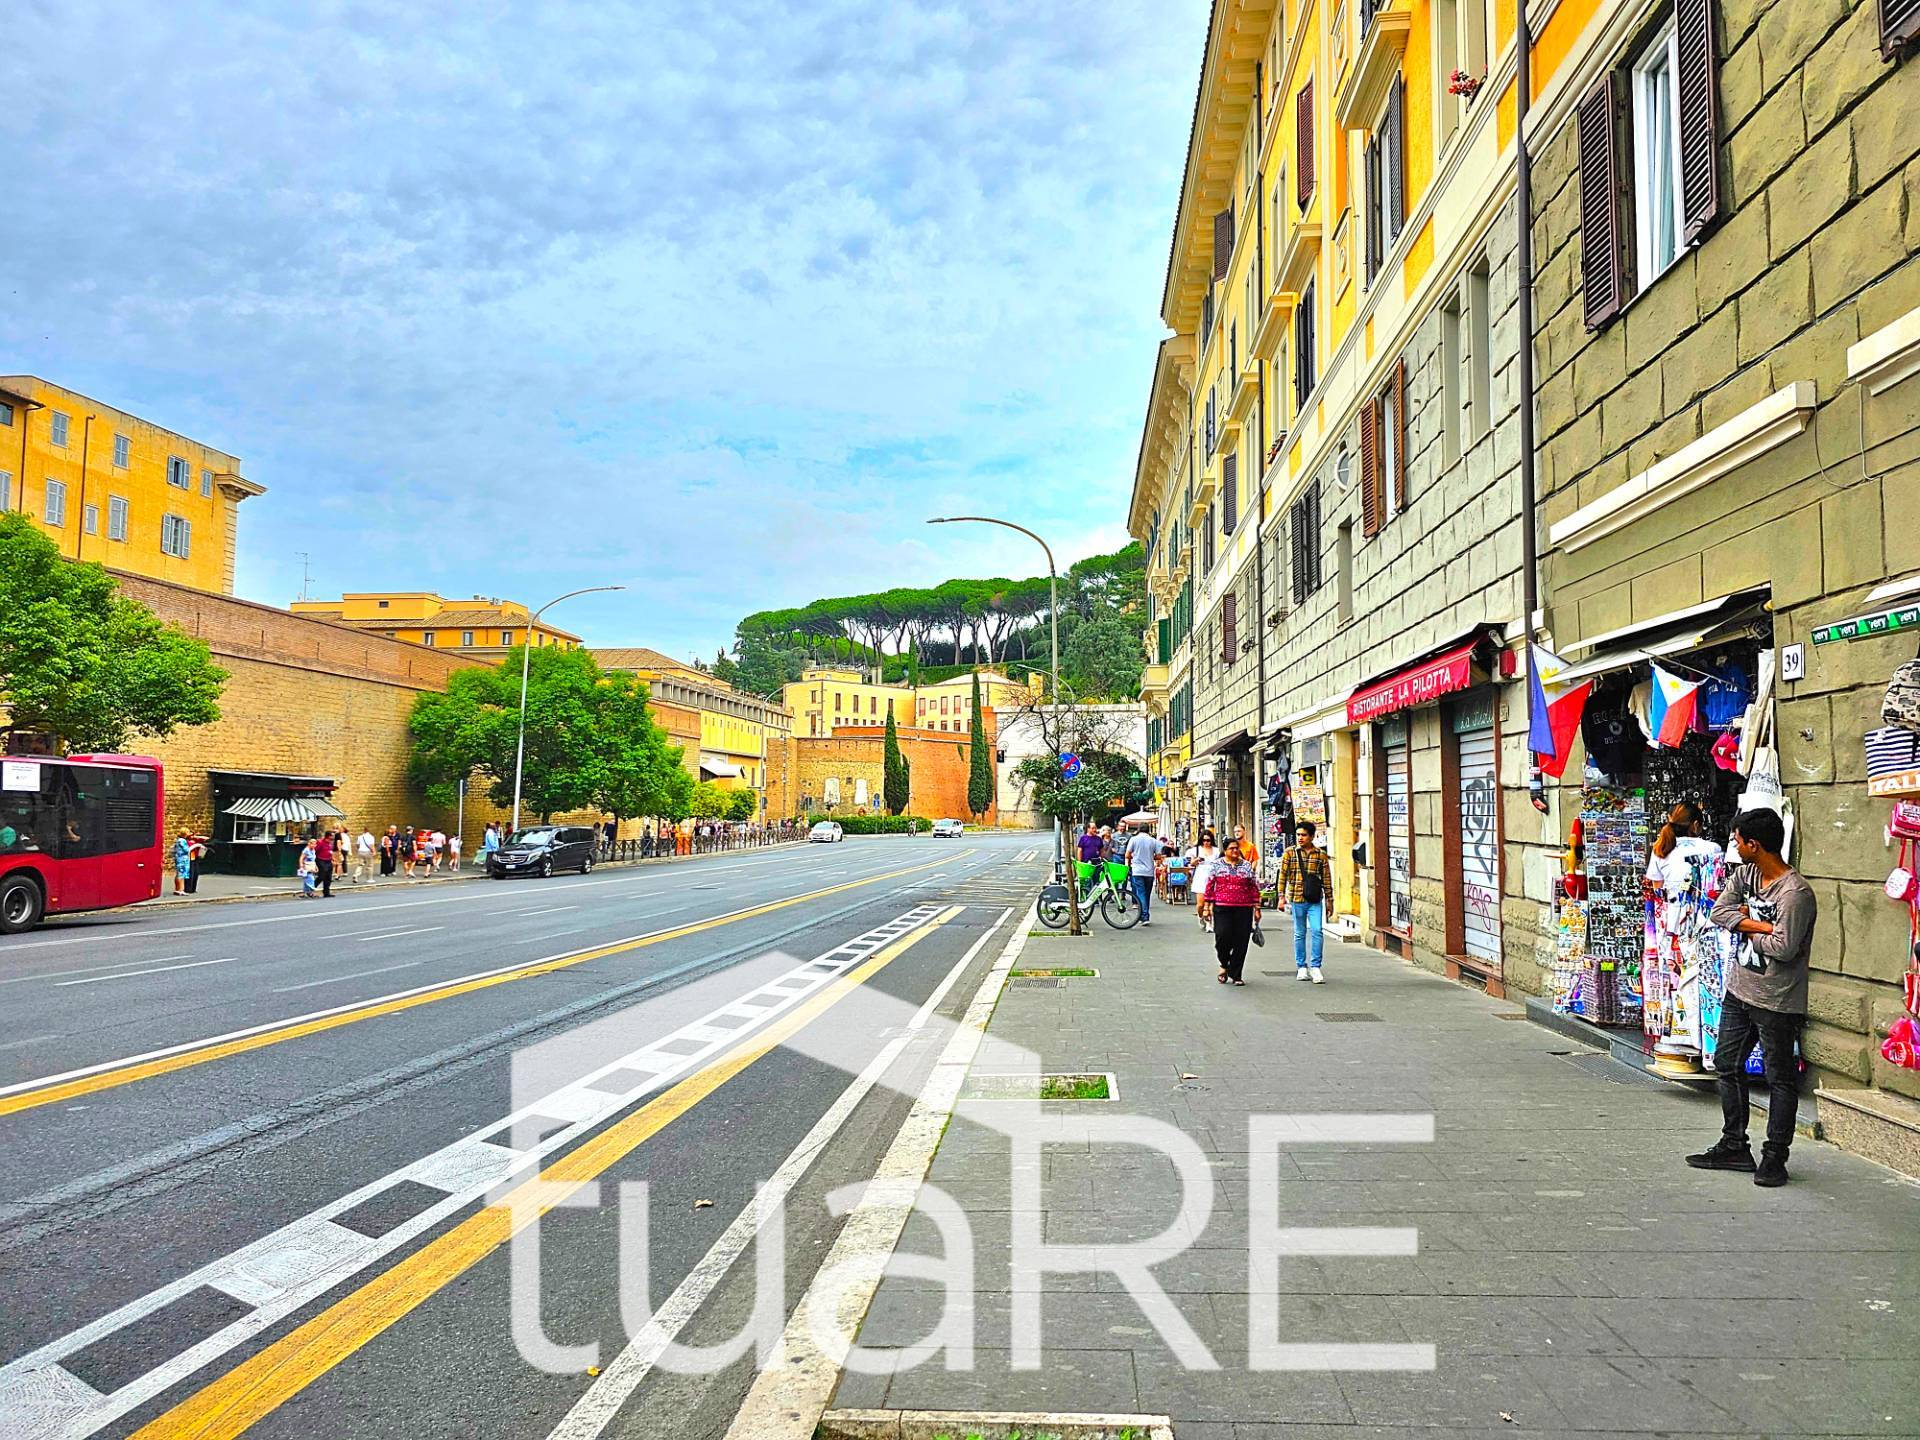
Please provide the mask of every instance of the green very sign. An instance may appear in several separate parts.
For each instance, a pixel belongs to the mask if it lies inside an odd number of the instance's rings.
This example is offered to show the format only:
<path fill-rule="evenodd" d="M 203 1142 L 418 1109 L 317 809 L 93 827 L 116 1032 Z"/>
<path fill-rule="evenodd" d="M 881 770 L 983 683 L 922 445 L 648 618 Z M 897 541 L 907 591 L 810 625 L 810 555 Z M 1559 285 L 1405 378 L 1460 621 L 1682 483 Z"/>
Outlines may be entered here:
<path fill-rule="evenodd" d="M 1847 619 L 1813 630 L 1812 640 L 1815 645 L 1871 637 L 1920 628 L 1920 602 L 1871 615 Z"/>

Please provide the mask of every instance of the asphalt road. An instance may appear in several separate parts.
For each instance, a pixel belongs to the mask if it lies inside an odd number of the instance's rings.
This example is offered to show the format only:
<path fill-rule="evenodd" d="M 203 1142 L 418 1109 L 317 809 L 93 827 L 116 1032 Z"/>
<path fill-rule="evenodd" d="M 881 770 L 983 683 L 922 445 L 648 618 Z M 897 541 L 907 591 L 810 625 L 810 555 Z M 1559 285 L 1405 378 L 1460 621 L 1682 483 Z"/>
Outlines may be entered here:
<path fill-rule="evenodd" d="M 752 1308 L 755 1260 L 713 1253 L 770 1175 L 799 1177 L 784 1218 L 785 1306 L 805 1287 L 836 1230 L 823 1192 L 872 1174 L 937 1046 L 909 1022 L 917 1008 L 961 1012 L 1045 873 L 1047 836 L 985 836 L 953 841 L 878 839 L 734 854 L 579 877 L 339 893 L 334 900 L 172 907 L 73 920 L 0 944 L 0 1416 L 0 1435 L 551 1436 L 645 1319 L 678 1286 L 706 1303 L 662 1313 L 660 1334 L 717 1339 Z M 594 1433 L 697 1435 L 721 1433 L 751 1378 L 751 1357 L 733 1356 L 700 1376 L 659 1368 Z M 890 1041 L 906 1045 L 884 1082 L 855 1106 L 849 1084 Z M 815 1150 L 780 1169 L 810 1131 Z M 536 1364 L 540 1331 L 556 1350 Z"/>

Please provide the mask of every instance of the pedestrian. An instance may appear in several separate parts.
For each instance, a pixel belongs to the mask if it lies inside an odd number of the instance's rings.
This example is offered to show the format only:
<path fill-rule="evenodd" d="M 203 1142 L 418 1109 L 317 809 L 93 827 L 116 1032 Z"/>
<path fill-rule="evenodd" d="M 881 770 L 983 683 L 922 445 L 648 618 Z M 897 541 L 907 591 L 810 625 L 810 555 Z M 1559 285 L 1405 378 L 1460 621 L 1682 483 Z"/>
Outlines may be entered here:
<path fill-rule="evenodd" d="M 376 846 L 375 838 L 370 829 L 363 827 L 356 843 L 356 854 L 355 877 L 356 884 L 366 884 L 372 878 L 372 868 Z"/>
<path fill-rule="evenodd" d="M 380 858 L 380 873 L 383 878 L 393 876 L 396 872 L 399 862 L 400 835 L 396 826 L 390 824 L 380 838 L 379 844 Z"/>
<path fill-rule="evenodd" d="M 1100 858 L 1103 846 L 1093 820 L 1088 819 L 1076 843 L 1080 887 L 1083 894 L 1090 890 L 1094 880 L 1094 868 Z"/>
<path fill-rule="evenodd" d="M 428 856 L 428 873 L 445 868 L 447 853 L 447 835 L 436 827 L 430 834 Z"/>
<path fill-rule="evenodd" d="M 1125 852 L 1129 869 L 1129 882 L 1141 912 L 1141 925 L 1150 924 L 1150 911 L 1158 861 L 1162 851 L 1162 843 L 1143 826 L 1138 828 L 1127 843 Z"/>
<path fill-rule="evenodd" d="M 450 871 L 458 871 L 460 867 L 461 839 L 459 833 L 452 833 L 447 838 L 448 867 Z"/>
<path fill-rule="evenodd" d="M 605 823 L 603 830 L 605 857 L 610 860 L 613 858 L 618 834 L 618 820 L 610 817 Z"/>
<path fill-rule="evenodd" d="M 1326 901 L 1333 888 L 1329 854 L 1316 846 L 1317 826 L 1308 819 L 1297 824 L 1295 843 L 1282 853 L 1278 886 L 1293 921 L 1296 980 L 1323 983 L 1324 918 Z"/>
<path fill-rule="evenodd" d="M 317 898 L 316 886 L 318 870 L 315 842 L 310 837 L 304 844 L 297 865 L 297 871 L 301 880 L 303 898 L 311 899 Z"/>
<path fill-rule="evenodd" d="M 1798 1103 L 1798 1042 L 1807 1011 L 1811 941 L 1816 919 L 1816 898 L 1808 883 L 1783 859 L 1784 824 L 1780 814 L 1767 808 L 1741 812 L 1733 821 L 1732 838 L 1739 860 L 1711 913 L 1713 923 L 1740 936 L 1739 954 L 1727 970 L 1714 1062 L 1723 1115 L 1723 1134 L 1712 1148 L 1685 1158 L 1693 1168 L 1752 1172 L 1756 1186 L 1784 1186 Z M 1746 1061 L 1758 1037 L 1769 1096 L 1766 1136 L 1757 1165 L 1748 1140 L 1750 1101 Z"/>
<path fill-rule="evenodd" d="M 189 867 L 186 880 L 186 893 L 192 895 L 197 893 L 197 887 L 202 863 L 208 852 L 208 846 L 205 839 L 197 835 L 190 836 Z"/>
<path fill-rule="evenodd" d="M 1248 836 L 1244 825 L 1235 825 L 1232 837 L 1240 843 L 1243 860 L 1257 868 L 1260 862 L 1260 854 L 1258 848 Z"/>
<path fill-rule="evenodd" d="M 322 898 L 332 898 L 332 884 L 334 872 L 335 841 L 330 833 L 322 831 L 312 845 Z"/>
<path fill-rule="evenodd" d="M 1215 949 L 1220 968 L 1218 978 L 1221 984 L 1244 985 L 1243 970 L 1248 947 L 1260 917 L 1260 892 L 1255 866 L 1245 858 L 1237 839 L 1229 841 L 1209 883 L 1209 907 L 1213 914 Z"/>
<path fill-rule="evenodd" d="M 1220 855 L 1214 834 L 1210 829 L 1203 829 L 1192 856 L 1192 873 L 1191 888 L 1194 896 L 1198 923 L 1203 932 L 1212 932 L 1214 928 L 1208 896 L 1208 886 L 1220 862 Z"/>
<path fill-rule="evenodd" d="M 173 891 L 174 895 L 183 895 L 187 893 L 187 882 L 192 866 L 192 843 L 188 832 L 183 829 L 178 832 L 173 848 L 173 860 L 175 872 Z"/>
<path fill-rule="evenodd" d="M 415 877 L 417 859 L 416 846 L 416 835 L 413 827 L 409 825 L 401 833 L 398 849 L 398 856 L 406 877 L 410 879 Z"/>

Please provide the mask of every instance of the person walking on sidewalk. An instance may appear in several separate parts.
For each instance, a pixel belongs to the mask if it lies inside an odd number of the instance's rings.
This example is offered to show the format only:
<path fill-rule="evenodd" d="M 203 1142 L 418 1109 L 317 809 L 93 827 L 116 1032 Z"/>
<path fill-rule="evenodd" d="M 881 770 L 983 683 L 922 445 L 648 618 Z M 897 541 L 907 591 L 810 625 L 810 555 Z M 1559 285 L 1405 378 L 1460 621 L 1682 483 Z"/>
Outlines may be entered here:
<path fill-rule="evenodd" d="M 312 844 L 312 849 L 322 898 L 333 898 L 331 889 L 334 872 L 335 843 L 332 835 L 324 830 Z"/>
<path fill-rule="evenodd" d="M 1282 853 L 1278 885 L 1293 920 L 1296 980 L 1323 984 L 1324 914 L 1326 901 L 1333 887 L 1329 856 L 1315 844 L 1317 830 L 1313 821 L 1300 821 L 1296 829 L 1296 843 Z"/>
<path fill-rule="evenodd" d="M 1255 866 L 1245 859 L 1238 840 L 1230 840 L 1209 882 L 1209 906 L 1213 913 L 1215 948 L 1220 967 L 1219 983 L 1244 986 L 1243 971 L 1248 947 L 1260 915 L 1260 891 Z"/>
<path fill-rule="evenodd" d="M 362 830 L 357 838 L 354 876 L 356 884 L 368 883 L 372 877 L 372 869 L 375 852 L 375 838 L 371 830 L 363 826 Z"/>
<path fill-rule="evenodd" d="M 1208 896 L 1208 886 L 1219 865 L 1220 857 L 1213 831 L 1204 829 L 1192 855 L 1192 878 L 1190 883 L 1194 897 L 1198 923 L 1203 932 L 1212 932 L 1214 928 Z"/>
<path fill-rule="evenodd" d="M 460 868 L 461 836 L 457 833 L 448 834 L 447 842 L 448 870 L 457 872 Z"/>
<path fill-rule="evenodd" d="M 316 849 L 316 842 L 309 838 L 304 844 L 297 865 L 297 872 L 301 880 L 303 898 L 317 898 L 316 884 L 318 872 Z"/>
<path fill-rule="evenodd" d="M 393 876 L 396 872 L 399 861 L 400 836 L 396 826 L 390 825 L 379 840 L 380 862 L 379 874 L 384 878 Z"/>
<path fill-rule="evenodd" d="M 1144 826 L 1140 826 L 1128 841 L 1125 850 L 1129 873 L 1129 883 L 1140 909 L 1142 926 L 1149 924 L 1151 903 L 1156 876 L 1156 867 L 1163 846 Z"/>
<path fill-rule="evenodd" d="M 1723 1113 L 1723 1136 L 1709 1150 L 1685 1157 L 1690 1167 L 1754 1173 L 1754 1184 L 1773 1188 L 1788 1182 L 1786 1163 L 1794 1134 L 1798 1098 L 1797 1043 L 1806 1017 L 1811 940 L 1816 918 L 1816 897 L 1806 882 L 1783 858 L 1784 822 L 1776 811 L 1755 808 L 1737 815 L 1731 833 L 1740 861 L 1711 913 L 1712 923 L 1741 937 L 1737 962 L 1728 967 L 1714 1063 Z M 1761 1048 L 1769 1099 L 1766 1138 L 1757 1165 L 1748 1140 L 1750 1101 L 1745 1064 L 1757 1036 Z"/>

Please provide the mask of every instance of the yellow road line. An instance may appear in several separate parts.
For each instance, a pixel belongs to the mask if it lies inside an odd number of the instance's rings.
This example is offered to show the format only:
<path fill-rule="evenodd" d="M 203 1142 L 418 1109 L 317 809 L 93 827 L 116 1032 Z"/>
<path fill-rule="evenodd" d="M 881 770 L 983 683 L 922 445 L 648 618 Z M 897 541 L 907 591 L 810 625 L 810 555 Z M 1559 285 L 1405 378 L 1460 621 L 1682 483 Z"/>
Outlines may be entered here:
<path fill-rule="evenodd" d="M 0 1117 L 103 1091 L 443 1000 L 656 945 L 828 896 L 933 868 L 941 862 L 935 861 L 832 886 L 644 936 L 402 996 L 138 1062 L 0 1097 Z"/>
<path fill-rule="evenodd" d="M 440 1236 L 141 1428 L 131 1440 L 217 1440 L 237 1436 L 334 1368 L 511 1239 L 514 1234 L 599 1175 L 821 1015 L 917 943 L 963 911 L 955 905 L 877 953 L 769 1027 L 560 1158 L 542 1172 Z"/>

